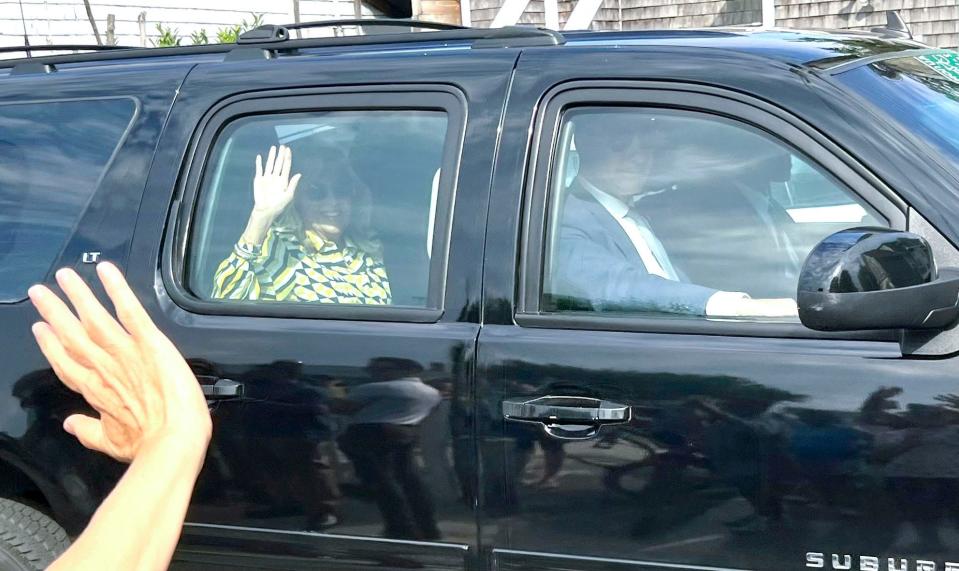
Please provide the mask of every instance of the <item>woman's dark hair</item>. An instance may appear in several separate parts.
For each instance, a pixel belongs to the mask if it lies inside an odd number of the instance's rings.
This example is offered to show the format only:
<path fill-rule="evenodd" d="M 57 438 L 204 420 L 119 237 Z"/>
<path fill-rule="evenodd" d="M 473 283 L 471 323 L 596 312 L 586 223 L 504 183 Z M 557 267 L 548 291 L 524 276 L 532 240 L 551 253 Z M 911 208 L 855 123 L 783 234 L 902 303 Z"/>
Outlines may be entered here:
<path fill-rule="evenodd" d="M 298 186 L 290 214 L 300 234 L 304 231 L 303 222 L 299 214 L 301 203 L 313 193 L 330 191 L 337 195 L 348 196 L 351 203 L 351 213 L 349 224 L 344 230 L 344 235 L 365 249 L 373 248 L 376 242 L 371 226 L 371 193 L 355 173 L 345 152 L 335 147 L 327 147 L 312 146 L 294 153 L 294 162 L 292 172 L 301 174 L 301 179 Z"/>

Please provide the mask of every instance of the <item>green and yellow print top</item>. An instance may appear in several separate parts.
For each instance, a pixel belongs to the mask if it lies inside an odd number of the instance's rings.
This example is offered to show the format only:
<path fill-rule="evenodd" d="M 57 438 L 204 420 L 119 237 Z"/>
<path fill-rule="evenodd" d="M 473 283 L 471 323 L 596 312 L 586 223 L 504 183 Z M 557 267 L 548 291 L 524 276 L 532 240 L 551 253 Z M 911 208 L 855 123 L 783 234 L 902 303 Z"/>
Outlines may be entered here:
<path fill-rule="evenodd" d="M 344 239 L 341 245 L 323 239 L 311 231 L 305 231 L 306 240 L 301 240 L 294 231 L 273 227 L 269 231 L 262 245 L 258 247 L 242 242 L 237 243 L 232 254 L 220 264 L 215 274 L 213 298 L 220 299 L 292 302 L 314 302 L 348 304 L 390 304 L 391 292 L 382 258 L 361 248 L 350 239 Z"/>

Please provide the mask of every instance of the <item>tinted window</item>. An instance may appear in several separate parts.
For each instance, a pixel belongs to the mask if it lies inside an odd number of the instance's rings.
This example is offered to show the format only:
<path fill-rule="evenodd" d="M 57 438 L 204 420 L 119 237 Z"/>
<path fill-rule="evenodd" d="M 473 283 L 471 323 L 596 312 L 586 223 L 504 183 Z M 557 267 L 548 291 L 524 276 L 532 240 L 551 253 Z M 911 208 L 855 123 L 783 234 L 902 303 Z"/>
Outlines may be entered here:
<path fill-rule="evenodd" d="M 217 139 L 202 185 L 188 262 L 189 289 L 200 299 L 239 303 L 299 303 L 429 307 L 436 305 L 431 275 L 435 268 L 433 252 L 440 172 L 447 131 L 447 117 L 444 111 L 338 111 L 265 115 L 242 118 L 229 123 Z"/>
<path fill-rule="evenodd" d="M 624 107 L 574 109 L 565 113 L 555 163 L 563 176 L 552 177 L 545 277 L 544 306 L 549 310 L 632 312 L 690 316 L 794 318 L 798 274 L 808 252 L 825 236 L 847 227 L 887 224 L 877 213 L 812 161 L 765 133 L 741 123 L 701 113 Z"/>
<path fill-rule="evenodd" d="M 939 148 L 955 165 L 959 166 L 959 83 L 959 54 L 945 50 L 919 56 L 886 60 L 855 68 L 836 77 L 897 120 L 903 127 Z"/>
<path fill-rule="evenodd" d="M 91 198 L 136 109 L 135 103 L 128 99 L 65 101 L 0 106 L 0 301 L 23 300 L 28 286 L 43 280 L 60 253 Z"/>

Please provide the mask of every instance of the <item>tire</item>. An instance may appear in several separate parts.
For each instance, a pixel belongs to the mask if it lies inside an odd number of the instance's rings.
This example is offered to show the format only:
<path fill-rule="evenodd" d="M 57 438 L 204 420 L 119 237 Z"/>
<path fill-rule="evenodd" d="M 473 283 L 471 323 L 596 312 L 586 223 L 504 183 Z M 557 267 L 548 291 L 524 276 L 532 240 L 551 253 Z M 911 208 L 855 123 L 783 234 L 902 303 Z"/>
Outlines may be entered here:
<path fill-rule="evenodd" d="M 36 571 L 44 569 L 69 547 L 70 541 L 65 531 L 51 518 L 39 511 L 26 505 L 7 499 L 0 498 L 0 571 Z"/>

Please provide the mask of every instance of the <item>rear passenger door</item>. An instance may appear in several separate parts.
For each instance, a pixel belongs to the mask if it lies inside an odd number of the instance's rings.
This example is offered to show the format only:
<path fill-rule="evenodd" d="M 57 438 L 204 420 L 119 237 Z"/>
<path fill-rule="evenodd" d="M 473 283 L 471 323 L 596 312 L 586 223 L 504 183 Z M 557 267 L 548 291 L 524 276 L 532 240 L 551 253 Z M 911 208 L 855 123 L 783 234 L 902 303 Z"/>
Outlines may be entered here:
<path fill-rule="evenodd" d="M 452 50 L 428 55 L 376 53 L 200 64 L 180 93 L 152 173 L 129 272 L 137 291 L 149 294 L 151 312 L 192 364 L 202 383 L 221 387 L 213 404 L 214 436 L 176 559 L 182 568 L 396 568 L 453 569 L 466 567 L 476 549 L 471 395 L 475 342 L 477 336 L 481 253 L 496 127 L 515 55 L 510 50 L 464 53 Z M 257 155 L 265 168 L 271 146 L 291 149 L 291 174 L 302 175 L 291 207 L 274 222 L 268 238 L 252 249 L 242 241 L 253 207 Z M 327 239 L 334 223 L 340 226 L 340 242 Z"/>
<path fill-rule="evenodd" d="M 741 93 L 777 77 L 776 68 L 740 69 L 708 54 L 662 53 L 625 48 L 598 53 L 587 48 L 523 53 L 511 96 L 492 199 L 485 279 L 484 325 L 479 340 L 477 377 L 483 492 L 482 542 L 490 549 L 491 568 L 504 570 L 751 569 L 940 569 L 957 558 L 954 540 L 956 472 L 940 464 L 959 443 L 954 409 L 955 365 L 949 359 L 905 359 L 894 335 L 862 333 L 826 335 L 804 329 L 794 317 L 703 316 L 716 292 L 793 302 L 798 268 L 814 243 L 840 228 L 862 226 L 906 227 L 906 206 L 839 149 L 784 111 Z"/>

